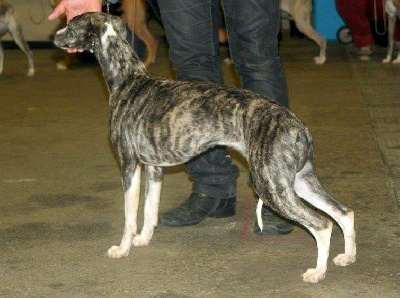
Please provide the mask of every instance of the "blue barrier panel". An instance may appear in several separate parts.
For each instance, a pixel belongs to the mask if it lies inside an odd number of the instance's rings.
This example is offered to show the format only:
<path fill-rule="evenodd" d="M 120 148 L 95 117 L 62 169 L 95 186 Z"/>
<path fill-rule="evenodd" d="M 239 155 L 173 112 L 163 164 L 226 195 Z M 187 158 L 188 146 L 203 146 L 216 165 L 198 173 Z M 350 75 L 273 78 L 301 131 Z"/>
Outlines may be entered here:
<path fill-rule="evenodd" d="M 314 0 L 313 2 L 314 8 L 313 6 L 314 17 L 313 15 L 314 26 L 315 30 L 323 36 L 329 41 L 337 41 L 337 33 L 340 28 L 345 25 L 342 19 L 338 14 L 336 9 L 335 0 Z"/>

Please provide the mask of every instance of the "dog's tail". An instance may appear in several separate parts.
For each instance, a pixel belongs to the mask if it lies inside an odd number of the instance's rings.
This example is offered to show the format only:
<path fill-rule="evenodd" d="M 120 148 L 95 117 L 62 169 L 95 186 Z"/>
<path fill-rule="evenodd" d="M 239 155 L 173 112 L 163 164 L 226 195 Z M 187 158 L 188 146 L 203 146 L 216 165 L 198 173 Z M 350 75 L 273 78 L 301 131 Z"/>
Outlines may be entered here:
<path fill-rule="evenodd" d="M 260 229 L 260 231 L 263 231 L 263 227 L 262 212 L 262 208 L 264 204 L 262 200 L 259 197 L 256 209 L 257 223 Z"/>

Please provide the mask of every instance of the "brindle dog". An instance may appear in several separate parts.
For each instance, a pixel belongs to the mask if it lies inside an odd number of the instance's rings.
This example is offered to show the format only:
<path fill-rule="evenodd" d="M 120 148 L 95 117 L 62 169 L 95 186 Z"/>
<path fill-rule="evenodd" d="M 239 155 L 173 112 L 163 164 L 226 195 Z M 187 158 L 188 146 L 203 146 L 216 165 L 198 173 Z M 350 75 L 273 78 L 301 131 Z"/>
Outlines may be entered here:
<path fill-rule="evenodd" d="M 2 0 L 0 0 L 0 38 L 8 32 L 11 34 L 15 42 L 27 57 L 28 58 L 29 68 L 26 76 L 34 76 L 34 66 L 33 55 L 27 43 L 24 38 L 22 31 L 22 28 L 19 22 L 16 14 L 11 4 L 7 3 Z M 3 72 L 4 58 L 4 51 L 0 41 L 0 76 Z"/>
<path fill-rule="evenodd" d="M 325 277 L 333 222 L 303 203 L 302 199 L 325 212 L 338 222 L 344 233 L 345 252 L 334 258 L 335 265 L 347 266 L 356 260 L 356 250 L 353 211 L 333 199 L 323 188 L 317 178 L 313 164 L 314 157 L 312 139 L 308 129 L 294 114 L 271 99 L 252 92 L 203 82 L 181 82 L 151 76 L 125 39 L 125 29 L 119 18 L 100 13 L 88 13 L 74 18 L 67 27 L 57 32 L 54 43 L 62 49 L 77 48 L 93 51 L 102 68 L 110 93 L 109 99 L 111 140 L 120 160 L 125 201 L 125 227 L 120 245 L 111 247 L 107 254 L 113 258 L 128 256 L 131 245 L 142 246 L 148 245 L 157 224 L 158 209 L 163 172 L 162 167 L 180 164 L 217 145 L 225 145 L 236 149 L 247 159 L 252 176 L 255 191 L 265 204 L 281 214 L 304 225 L 315 237 L 318 249 L 317 268 L 308 269 L 303 275 L 303 281 L 318 282 Z M 144 222 L 141 233 L 137 235 L 137 216 L 139 196 L 141 165 L 146 168 L 146 180 Z"/>

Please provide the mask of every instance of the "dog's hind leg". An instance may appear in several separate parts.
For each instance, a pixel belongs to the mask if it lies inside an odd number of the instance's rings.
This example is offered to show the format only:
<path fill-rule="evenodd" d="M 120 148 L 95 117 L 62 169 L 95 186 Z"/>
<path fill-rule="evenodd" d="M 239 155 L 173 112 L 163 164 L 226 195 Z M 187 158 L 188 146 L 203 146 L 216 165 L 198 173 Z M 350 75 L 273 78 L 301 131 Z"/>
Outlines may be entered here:
<path fill-rule="evenodd" d="M 146 182 L 145 197 L 144 218 L 144 222 L 143 227 L 140 234 L 136 235 L 133 240 L 133 246 L 144 246 L 148 245 L 152 237 L 155 225 L 157 227 L 159 205 L 162 182 L 163 172 L 161 167 L 146 166 Z"/>
<path fill-rule="evenodd" d="M 133 239 L 137 232 L 137 217 L 139 201 L 140 193 L 140 178 L 141 168 L 138 164 L 136 167 L 133 167 L 133 174 L 126 174 L 127 172 L 124 168 L 122 172 L 123 174 L 124 198 L 125 202 L 124 204 L 125 216 L 125 223 L 123 235 L 121 242 L 119 246 L 112 246 L 108 251 L 108 256 L 114 258 L 119 258 L 123 257 L 128 256 L 130 248 L 132 244 Z"/>
<path fill-rule="evenodd" d="M 312 26 L 311 21 L 311 11 L 307 11 L 310 9 L 303 6 L 299 5 L 295 8 L 296 12 L 293 14 L 293 18 L 297 27 L 299 31 L 306 35 L 309 38 L 316 42 L 319 47 L 319 56 L 314 57 L 314 62 L 320 65 L 325 63 L 326 59 L 326 48 L 327 44 L 326 39 L 316 32 Z"/>
<path fill-rule="evenodd" d="M 329 256 L 330 240 L 332 228 L 332 222 L 327 219 L 312 209 L 306 206 L 295 192 L 293 187 L 295 178 L 290 176 L 290 170 L 284 169 L 284 165 L 280 162 L 280 167 L 270 166 L 266 167 L 262 171 L 267 176 L 259 178 L 253 170 L 252 175 L 256 192 L 266 205 L 270 207 L 282 215 L 288 218 L 298 222 L 309 230 L 314 237 L 317 243 L 318 255 L 316 268 L 308 269 L 303 275 L 303 281 L 315 283 L 324 279 L 327 268 L 327 261 Z M 272 168 L 278 169 L 272 172 L 267 169 Z M 283 160 L 280 157 L 278 159 Z"/>
<path fill-rule="evenodd" d="M 298 196 L 299 196 L 308 202 L 312 205 L 326 213 L 334 219 L 340 226 L 343 232 L 345 244 L 345 250 L 344 254 L 340 254 L 334 258 L 334 264 L 341 266 L 346 266 L 356 261 L 356 249 L 354 223 L 354 212 L 334 199 L 324 190 L 317 177 L 312 164 L 309 160 L 303 168 L 296 174 L 295 183 L 295 190 Z"/>

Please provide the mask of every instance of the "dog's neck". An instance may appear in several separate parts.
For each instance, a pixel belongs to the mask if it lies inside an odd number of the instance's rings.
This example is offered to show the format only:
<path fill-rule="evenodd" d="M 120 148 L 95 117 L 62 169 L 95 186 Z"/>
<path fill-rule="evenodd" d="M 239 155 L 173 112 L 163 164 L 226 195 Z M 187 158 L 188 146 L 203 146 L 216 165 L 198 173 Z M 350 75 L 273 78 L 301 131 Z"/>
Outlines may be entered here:
<path fill-rule="evenodd" d="M 133 50 L 130 44 L 123 38 L 117 34 L 110 24 L 107 31 L 103 35 L 98 42 L 95 42 L 93 50 L 100 64 L 110 92 L 114 91 L 119 86 L 129 77 L 132 78 L 136 76 L 148 74 L 143 63 L 142 62 Z"/>

